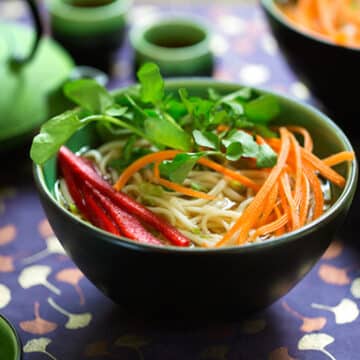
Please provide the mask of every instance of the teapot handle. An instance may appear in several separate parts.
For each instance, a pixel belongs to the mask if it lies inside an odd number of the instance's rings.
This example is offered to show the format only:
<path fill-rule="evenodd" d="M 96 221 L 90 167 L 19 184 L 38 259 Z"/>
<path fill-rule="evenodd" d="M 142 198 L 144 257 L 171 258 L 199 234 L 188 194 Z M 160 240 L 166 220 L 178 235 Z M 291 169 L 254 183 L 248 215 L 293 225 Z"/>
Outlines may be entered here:
<path fill-rule="evenodd" d="M 15 55 L 11 60 L 13 66 L 19 67 L 24 65 L 31 61 L 35 55 L 44 32 L 44 28 L 42 22 L 41 15 L 40 17 L 40 12 L 36 3 L 36 0 L 25 0 L 31 13 L 35 30 L 35 39 L 32 46 L 30 53 L 26 56 L 20 56 Z"/>

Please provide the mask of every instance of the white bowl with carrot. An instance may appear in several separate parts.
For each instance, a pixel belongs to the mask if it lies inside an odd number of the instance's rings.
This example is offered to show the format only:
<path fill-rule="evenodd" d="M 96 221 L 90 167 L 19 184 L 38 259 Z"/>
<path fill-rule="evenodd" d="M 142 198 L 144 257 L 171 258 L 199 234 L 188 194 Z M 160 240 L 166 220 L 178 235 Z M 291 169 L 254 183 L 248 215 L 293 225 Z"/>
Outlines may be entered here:
<path fill-rule="evenodd" d="M 31 155 L 35 163 L 34 173 L 41 200 L 54 231 L 72 258 L 89 279 L 116 302 L 137 311 L 163 314 L 168 311 L 174 314 L 206 313 L 211 310 L 211 315 L 238 314 L 262 308 L 286 293 L 307 273 L 326 249 L 345 216 L 352 201 L 357 181 L 357 165 L 352 147 L 345 135 L 331 120 L 315 109 L 279 95 L 212 80 L 182 79 L 164 82 L 155 66 L 147 65 L 138 73 L 141 85 L 120 90 L 112 94 L 90 81 L 74 82 L 65 87 L 65 93 L 80 106 L 49 121 L 34 140 Z"/>

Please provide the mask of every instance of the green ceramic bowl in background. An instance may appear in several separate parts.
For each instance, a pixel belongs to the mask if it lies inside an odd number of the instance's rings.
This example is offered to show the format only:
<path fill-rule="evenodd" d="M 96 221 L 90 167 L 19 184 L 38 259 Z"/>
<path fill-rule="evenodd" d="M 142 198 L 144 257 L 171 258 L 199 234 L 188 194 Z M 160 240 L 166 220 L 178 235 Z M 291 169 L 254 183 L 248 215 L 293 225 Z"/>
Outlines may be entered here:
<path fill-rule="evenodd" d="M 4 316 L 0 314 L 0 354 L 2 360 L 21 360 L 22 356 L 22 347 L 20 339 L 14 327 L 10 323 Z"/>
<path fill-rule="evenodd" d="M 137 313 L 143 312 L 167 317 L 204 315 L 207 319 L 229 316 L 234 318 L 246 313 L 262 309 L 275 301 L 292 289 L 311 269 L 327 248 L 340 224 L 342 224 L 352 202 L 357 183 L 357 174 L 358 170 L 356 161 L 342 164 L 336 168 L 347 180 L 344 189 L 333 187 L 333 205 L 317 220 L 298 230 L 275 239 L 243 246 L 217 249 L 209 249 L 165 247 L 148 246 L 111 235 L 77 218 L 60 206 L 53 197 L 54 184 L 58 176 L 56 163 L 56 159 L 52 159 L 43 166 L 34 166 L 34 176 L 44 210 L 55 233 L 74 262 L 88 278 L 105 294 L 119 304 Z M 292 124 L 306 126 L 315 139 L 315 153 L 323 157 L 339 151 L 353 151 L 351 144 L 342 131 L 329 118 L 312 107 L 282 96 L 274 94 L 278 99 L 282 110 L 277 120 L 278 124 L 286 124 L 291 118 Z M 239 89 L 241 85 L 219 82 L 209 79 L 180 79 L 165 82 L 167 90 L 174 91 L 182 87 L 187 88 L 190 94 L 204 96 L 209 87 L 220 93 L 227 93 Z M 97 146 L 99 141 L 94 127 L 89 126 L 76 134 L 67 144 L 74 152 L 85 146 Z"/>
<path fill-rule="evenodd" d="M 334 121 L 342 127 L 350 135 L 356 128 L 360 112 L 358 93 L 358 85 L 360 81 L 359 65 L 360 61 L 360 49 L 341 46 L 325 39 L 302 30 L 287 20 L 278 8 L 275 0 L 261 0 L 261 6 L 272 31 L 287 62 L 320 102 L 326 107 L 326 111 L 331 114 Z"/>
<path fill-rule="evenodd" d="M 107 72 L 110 72 L 114 54 L 121 45 L 124 39 L 127 20 L 127 16 L 132 4 L 132 0 L 47 0 L 52 36 L 68 50 L 78 65 L 86 65 L 96 67 Z"/>
<path fill-rule="evenodd" d="M 214 63 L 213 55 L 210 47 L 211 33 L 207 25 L 200 20 L 191 16 L 179 15 L 162 15 L 140 25 L 134 25 L 129 34 L 131 44 L 134 50 L 134 66 L 135 72 L 144 62 L 155 62 L 160 68 L 162 74 L 166 77 L 193 76 L 211 76 L 213 71 Z"/>

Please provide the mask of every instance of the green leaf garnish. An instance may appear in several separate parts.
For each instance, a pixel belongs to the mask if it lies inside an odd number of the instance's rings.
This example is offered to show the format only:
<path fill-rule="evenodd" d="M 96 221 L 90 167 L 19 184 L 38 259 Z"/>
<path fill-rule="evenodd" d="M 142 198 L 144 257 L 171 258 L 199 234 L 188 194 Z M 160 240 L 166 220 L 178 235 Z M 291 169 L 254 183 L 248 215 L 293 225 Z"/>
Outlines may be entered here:
<path fill-rule="evenodd" d="M 280 107 L 278 102 L 276 98 L 272 95 L 263 95 L 250 102 L 245 104 L 245 113 L 249 120 L 255 123 L 266 124 L 274 118 L 280 113 Z"/>
<path fill-rule="evenodd" d="M 277 135 L 269 129 L 268 123 L 279 114 L 279 105 L 274 95 L 259 95 L 250 88 L 245 88 L 226 94 L 222 94 L 213 89 L 208 89 L 208 96 L 194 96 L 185 89 L 179 89 L 178 93 L 172 92 L 165 92 L 164 81 L 156 64 L 148 63 L 141 67 L 137 74 L 140 84 L 117 94 L 115 98 L 102 86 L 93 80 L 85 79 L 71 81 L 64 86 L 64 92 L 67 97 L 81 107 L 75 111 L 69 111 L 51 119 L 43 125 L 38 135 L 34 138 L 31 150 L 31 157 L 35 163 L 42 164 L 56 154 L 59 148 L 69 140 L 74 133 L 91 122 L 96 122 L 96 128 L 101 139 L 107 141 L 118 139 L 128 139 L 120 159 L 112 160 L 111 165 L 121 171 L 139 157 L 151 152 L 168 148 L 181 150 L 187 153 L 161 164 L 163 175 L 175 182 L 182 182 L 194 166 L 197 159 L 205 154 L 219 155 L 233 161 L 246 157 L 255 158 L 259 167 L 269 167 L 276 162 L 276 154 L 266 145 L 258 145 L 252 136 L 240 129 L 248 129 L 265 137 L 273 137 Z M 136 146 L 135 139 L 146 139 L 151 145 L 145 149 Z M 217 133 L 217 125 L 224 125 L 224 131 Z M 200 146 L 209 150 L 205 152 L 196 153 Z"/>
<path fill-rule="evenodd" d="M 94 114 L 104 113 L 106 109 L 110 107 L 115 103 L 113 98 L 104 87 L 94 80 L 90 79 L 81 79 L 66 83 L 64 86 L 64 93 L 67 97 L 78 105 Z"/>
<path fill-rule="evenodd" d="M 226 147 L 226 158 L 231 161 L 236 161 L 243 157 L 256 158 L 257 167 L 261 168 L 272 167 L 276 162 L 277 156 L 270 146 L 266 144 L 262 145 L 258 145 L 252 136 L 243 131 L 238 130 L 234 130 L 229 133 L 227 137 L 222 140 L 223 145 Z"/>
<path fill-rule="evenodd" d="M 270 168 L 276 165 L 277 159 L 277 155 L 268 144 L 263 144 L 259 146 L 259 151 L 256 158 L 256 163 L 258 168 Z"/>
<path fill-rule="evenodd" d="M 239 159 L 241 156 L 246 157 L 256 157 L 258 150 L 258 145 L 252 136 L 245 132 L 240 130 L 232 130 L 226 138 L 222 140 L 223 145 L 228 149 L 230 148 L 230 152 L 233 156 L 237 153 L 239 153 Z"/>
<path fill-rule="evenodd" d="M 171 148 L 186 151 L 190 151 L 192 147 L 191 136 L 186 132 L 169 116 L 169 115 L 165 114 L 157 117 L 150 117 L 146 119 L 145 124 L 145 132 L 150 139 L 154 142 L 163 145 L 171 147 Z"/>
<path fill-rule="evenodd" d="M 105 114 L 110 116 L 117 117 L 123 116 L 128 110 L 128 108 L 124 106 L 121 106 L 117 104 L 113 104 L 105 110 Z"/>
<path fill-rule="evenodd" d="M 141 85 L 140 94 L 142 101 L 146 103 L 152 103 L 156 105 L 163 99 L 164 95 L 164 81 L 160 73 L 159 67 L 153 63 L 145 63 L 140 69 L 137 74 L 139 80 Z"/>
<path fill-rule="evenodd" d="M 196 144 L 200 146 L 206 147 L 211 149 L 218 150 L 220 149 L 220 141 L 219 137 L 215 134 L 211 132 L 201 132 L 198 130 L 194 130 L 193 132 L 193 136 Z"/>
<path fill-rule="evenodd" d="M 85 125 L 87 123 L 80 120 L 75 110 L 68 111 L 51 119 L 42 126 L 38 135 L 37 134 L 33 140 L 30 152 L 31 159 L 38 164 L 42 164 L 55 155 L 62 145 L 67 142 L 74 133 Z"/>
<path fill-rule="evenodd" d="M 159 167 L 161 175 L 169 179 L 170 181 L 175 182 L 180 184 L 184 182 L 184 181 L 199 159 L 207 153 L 202 152 L 200 153 L 183 153 L 176 155 L 173 160 L 165 161 L 162 162 Z"/>

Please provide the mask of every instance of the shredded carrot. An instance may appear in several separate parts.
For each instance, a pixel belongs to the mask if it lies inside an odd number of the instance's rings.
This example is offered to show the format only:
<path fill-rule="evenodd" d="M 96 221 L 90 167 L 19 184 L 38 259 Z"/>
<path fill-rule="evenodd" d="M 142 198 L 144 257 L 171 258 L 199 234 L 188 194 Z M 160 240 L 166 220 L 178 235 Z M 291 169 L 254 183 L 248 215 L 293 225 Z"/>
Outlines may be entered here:
<path fill-rule="evenodd" d="M 242 184 L 255 192 L 254 197 L 234 224 L 214 246 L 219 247 L 231 244 L 241 245 L 247 241 L 254 241 L 258 236 L 272 235 L 279 236 L 285 233 L 299 228 L 307 223 L 320 217 L 324 211 L 325 200 L 319 175 L 340 187 L 345 186 L 345 178 L 331 167 L 347 161 L 355 160 L 355 153 L 348 151 L 343 151 L 321 159 L 313 153 L 313 141 L 309 132 L 301 126 L 278 127 L 280 138 L 266 138 L 256 135 L 257 144 L 269 144 L 278 155 L 276 166 L 270 169 L 250 169 L 243 172 L 237 171 L 204 157 L 199 159 L 198 163 Z M 209 200 L 213 200 L 215 197 L 206 193 L 189 188 L 160 177 L 159 165 L 162 161 L 172 159 L 181 152 L 176 150 L 166 150 L 144 156 L 133 163 L 122 173 L 114 186 L 115 190 L 121 190 L 124 186 L 135 173 L 147 165 L 154 164 L 153 172 L 155 180 L 158 184 L 187 196 Z M 219 124 L 217 131 L 229 130 Z M 300 135 L 302 140 L 298 142 L 296 135 Z M 298 0 L 304 4 L 307 0 Z"/>
<path fill-rule="evenodd" d="M 295 165 L 296 169 L 295 174 L 295 180 L 294 201 L 296 205 L 300 202 L 301 192 L 302 164 L 302 160 L 300 146 L 297 141 L 294 135 L 290 133 L 290 139 L 293 151 L 295 155 Z"/>
<path fill-rule="evenodd" d="M 301 199 L 299 207 L 300 208 L 300 212 L 299 216 L 300 220 L 300 226 L 306 225 L 305 224 L 307 219 L 309 207 L 310 205 L 310 187 L 308 179 L 304 173 L 302 173 L 301 195 Z"/>
<path fill-rule="evenodd" d="M 310 187 L 312 190 L 314 198 L 314 208 L 313 213 L 312 220 L 314 220 L 319 217 L 323 214 L 324 206 L 324 199 L 320 181 L 318 177 L 315 173 L 313 169 L 312 168 L 308 166 L 304 166 L 304 172 L 310 184 Z"/>
<path fill-rule="evenodd" d="M 159 184 L 177 192 L 181 193 L 188 196 L 196 198 L 200 198 L 208 200 L 212 200 L 215 199 L 215 196 L 209 195 L 205 193 L 193 190 L 194 189 L 187 188 L 177 184 L 161 178 L 157 179 L 157 181 Z"/>
<path fill-rule="evenodd" d="M 222 132 L 227 131 L 231 128 L 227 125 L 222 124 L 218 125 L 216 130 L 219 132 Z"/>
<path fill-rule="evenodd" d="M 344 177 L 339 174 L 330 167 L 327 165 L 316 156 L 308 151 L 304 149 L 301 149 L 304 160 L 308 161 L 315 169 L 319 171 L 321 175 L 328 179 L 328 180 L 341 187 L 345 186 L 345 181 Z"/>
<path fill-rule="evenodd" d="M 280 236 L 284 234 L 285 232 L 285 228 L 287 224 L 288 220 L 288 216 L 287 219 L 287 221 L 283 226 L 279 228 L 274 232 L 276 236 Z M 278 206 L 275 206 L 274 210 L 277 217 L 277 219 L 281 218 L 283 215 L 280 210 Z"/>
<path fill-rule="evenodd" d="M 123 187 L 133 175 L 135 173 L 144 167 L 150 164 L 159 161 L 168 160 L 174 158 L 181 151 L 173 150 L 166 150 L 155 153 L 149 154 L 137 160 L 133 163 L 122 173 L 117 181 L 114 186 L 115 190 L 120 191 Z M 237 172 L 219 164 L 206 158 L 201 158 L 197 161 L 199 163 L 241 183 L 246 186 L 256 191 L 261 187 L 258 184 L 249 178 Z"/>
<path fill-rule="evenodd" d="M 215 246 L 218 247 L 228 243 L 235 234 L 239 231 L 237 242 L 238 245 L 243 244 L 246 240 L 246 238 L 250 229 L 257 220 L 264 207 L 264 203 L 270 191 L 278 179 L 287 160 L 290 148 L 290 140 L 288 134 L 284 128 L 280 128 L 281 142 L 282 146 L 279 154 L 277 163 L 273 168 L 268 177 L 256 195 L 253 200 L 245 210 L 243 214 L 233 226 Z"/>
<path fill-rule="evenodd" d="M 250 242 L 257 238 L 257 237 L 272 233 L 274 233 L 278 230 L 279 230 L 286 225 L 288 221 L 288 217 L 286 213 L 272 222 L 269 223 L 258 228 L 251 236 L 249 240 Z"/>
<path fill-rule="evenodd" d="M 353 152 L 345 151 L 343 151 L 330 156 L 322 160 L 324 164 L 331 167 L 343 162 L 347 161 L 351 161 L 354 160 L 355 156 Z"/>
<path fill-rule="evenodd" d="M 270 193 L 266 202 L 266 204 L 262 214 L 259 220 L 259 226 L 261 226 L 265 225 L 270 215 L 273 211 L 275 206 L 278 199 L 278 195 L 279 187 L 277 183 L 276 182 Z"/>
<path fill-rule="evenodd" d="M 160 178 L 159 166 L 159 162 L 155 162 L 154 167 L 154 176 L 158 184 L 159 184 L 177 192 L 189 196 L 196 198 L 200 198 L 208 200 L 212 200 L 215 199 L 215 196 L 210 195 L 203 192 L 198 191 L 188 188 L 167 180 Z"/>
<path fill-rule="evenodd" d="M 294 132 L 300 134 L 303 138 L 304 144 L 304 148 L 309 151 L 312 152 L 313 150 L 313 142 L 310 133 L 304 128 L 300 126 L 287 126 L 287 129 L 292 132 Z"/>
<path fill-rule="evenodd" d="M 305 31 L 344 46 L 360 47 L 360 39 L 359 35 L 360 29 L 360 12 L 358 8 L 354 6 L 352 1 L 348 0 L 299 0 L 291 2 L 287 2 L 283 5 L 277 5 L 288 20 Z"/>
<path fill-rule="evenodd" d="M 297 230 L 300 226 L 299 221 L 299 217 L 295 201 L 292 195 L 289 180 L 288 174 L 284 173 L 280 178 L 280 183 L 284 192 L 285 197 L 288 204 L 289 213 L 291 220 L 292 226 L 292 230 Z"/>
<path fill-rule="evenodd" d="M 133 175 L 135 173 L 144 167 L 154 162 L 159 161 L 168 160 L 174 158 L 181 151 L 173 150 L 166 150 L 155 153 L 149 154 L 142 157 L 134 162 L 127 168 L 123 171 L 114 186 L 114 190 L 120 191 L 123 187 Z"/>
<path fill-rule="evenodd" d="M 200 158 L 198 161 L 200 164 L 212 169 L 230 178 L 239 182 L 247 187 L 248 187 L 256 191 L 259 190 L 260 186 L 252 180 L 236 171 L 232 170 L 213 161 L 206 158 Z"/>

